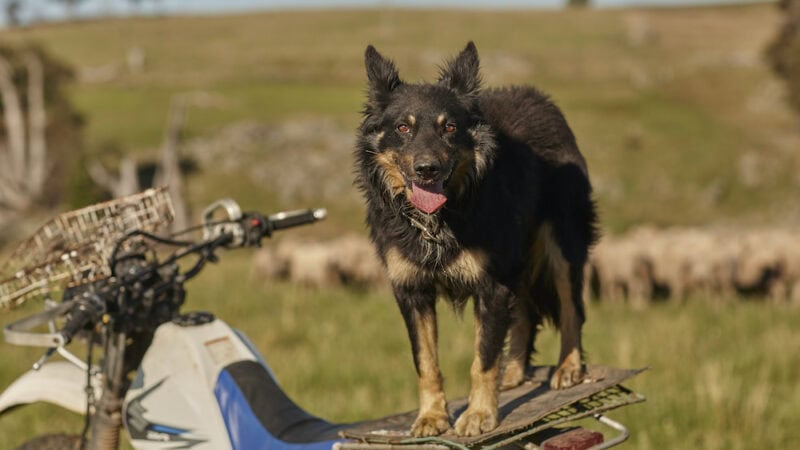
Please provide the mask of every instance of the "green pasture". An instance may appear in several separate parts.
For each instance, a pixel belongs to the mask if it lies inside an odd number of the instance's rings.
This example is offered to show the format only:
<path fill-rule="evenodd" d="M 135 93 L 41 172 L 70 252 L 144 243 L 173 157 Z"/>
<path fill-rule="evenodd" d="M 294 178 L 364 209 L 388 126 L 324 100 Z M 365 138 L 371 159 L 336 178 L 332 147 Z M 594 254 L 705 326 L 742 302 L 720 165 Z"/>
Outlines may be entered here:
<path fill-rule="evenodd" d="M 658 304 L 637 312 L 621 304 L 590 303 L 584 338 L 589 362 L 624 367 L 651 367 L 627 385 L 647 397 L 647 402 L 608 414 L 630 427 L 631 438 L 624 448 L 637 449 L 685 448 L 720 449 L 791 448 L 800 436 L 796 421 L 800 411 L 800 369 L 796 351 L 800 346 L 800 310 L 742 301 L 721 302 L 697 297 L 683 304 Z M 200 309 L 214 311 L 217 316 L 245 332 L 264 355 L 286 392 L 308 411 L 334 421 L 356 421 L 416 409 L 416 380 L 404 326 L 389 291 L 361 292 L 338 288 L 315 290 L 284 284 L 267 284 L 249 275 L 249 256 L 246 251 L 239 255 L 224 255 L 220 265 L 211 267 L 189 286 L 188 310 Z M 450 399 L 467 395 L 472 346 L 472 319 L 469 310 L 461 319 L 442 303 L 439 309 L 441 362 Z M 77 432 L 82 424 L 78 416 L 40 405 L 22 408 L 0 419 L 0 446 L 8 449 L 34 434 L 58 430 Z M 0 351 L 4 362 L 0 368 L 0 386 L 27 370 L 40 354 L 37 350 L 4 346 Z M 540 335 L 536 363 L 554 364 L 558 350 L 557 335 L 550 330 Z"/>
<path fill-rule="evenodd" d="M 485 85 L 533 84 L 549 94 L 565 113 L 588 160 L 604 227 L 618 232 L 644 222 L 662 225 L 694 225 L 715 221 L 750 223 L 797 221 L 800 215 L 794 200 L 800 183 L 797 120 L 785 104 L 783 86 L 766 64 L 764 50 L 777 33 L 780 17 L 775 5 L 761 4 L 699 8 L 537 11 L 458 11 L 393 9 L 256 13 L 226 16 L 120 19 L 44 25 L 0 33 L 0 39 L 10 43 L 37 42 L 75 68 L 76 80 L 70 94 L 86 120 L 84 157 L 90 159 L 110 148 L 155 160 L 163 134 L 171 96 L 181 93 L 202 94 L 206 100 L 188 108 L 185 139 L 208 137 L 224 126 L 247 120 L 273 125 L 286 120 L 331 119 L 347 132 L 357 127 L 364 94 L 363 50 L 369 42 L 396 62 L 404 80 L 433 80 L 442 61 L 474 39 L 479 49 Z M 296 207 L 273 200 L 280 186 L 266 182 L 256 186 L 209 170 L 189 176 L 190 203 L 199 206 L 221 195 L 258 200 L 264 208 Z M 129 71 L 125 55 L 134 47 L 143 50 L 146 62 L 140 71 Z M 354 206 L 334 205 L 333 212 L 350 213 Z M 350 178 L 350 171 L 337 169 L 330 177 Z M 302 164 L 302 149 L 286 148 L 285 152 L 298 152 L 298 164 Z"/>

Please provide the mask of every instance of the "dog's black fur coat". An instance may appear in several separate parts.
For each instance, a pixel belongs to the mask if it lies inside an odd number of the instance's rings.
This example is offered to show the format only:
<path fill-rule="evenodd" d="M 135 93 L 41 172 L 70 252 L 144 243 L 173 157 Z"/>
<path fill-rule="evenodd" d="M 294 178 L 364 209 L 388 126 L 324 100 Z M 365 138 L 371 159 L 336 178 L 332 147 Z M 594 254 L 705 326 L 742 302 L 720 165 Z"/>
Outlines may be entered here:
<path fill-rule="evenodd" d="M 370 87 L 355 151 L 357 183 L 366 200 L 369 232 L 385 265 L 390 252 L 401 257 L 403 270 L 389 268 L 394 292 L 408 328 L 415 364 L 420 371 L 418 325 L 414 317 L 435 317 L 435 299 L 441 294 L 460 309 L 471 296 L 475 299 L 475 312 L 482 331 L 478 355 L 484 371 L 497 364 L 512 318 L 511 308 L 520 308 L 534 326 L 526 358 L 530 358 L 536 329 L 546 318 L 559 325 L 561 308 L 551 272 L 547 269 L 534 273 L 535 259 L 548 257 L 533 251 L 541 229 L 547 223 L 553 241 L 568 264 L 574 310 L 581 324 L 585 320 L 581 297 L 584 267 L 590 247 L 596 238 L 596 217 L 586 165 L 561 111 L 544 95 L 530 86 L 480 90 L 477 50 L 471 42 L 460 55 L 445 65 L 437 84 L 404 84 L 392 63 L 369 46 L 365 57 Z M 443 182 L 447 200 L 444 207 L 432 214 L 424 213 L 409 203 L 412 183 Z M 448 270 L 465 250 L 482 252 L 480 276 L 462 272 L 464 267 Z M 441 168 L 431 181 L 418 174 L 416 161 L 435 160 Z M 455 132 L 444 126 L 454 125 Z"/>

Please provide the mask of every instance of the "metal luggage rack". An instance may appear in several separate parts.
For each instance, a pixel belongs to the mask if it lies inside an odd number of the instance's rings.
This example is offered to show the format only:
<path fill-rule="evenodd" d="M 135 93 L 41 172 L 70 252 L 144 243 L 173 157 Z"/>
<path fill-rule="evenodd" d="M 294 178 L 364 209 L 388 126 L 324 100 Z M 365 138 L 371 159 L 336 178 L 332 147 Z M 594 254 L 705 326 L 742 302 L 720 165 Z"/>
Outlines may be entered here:
<path fill-rule="evenodd" d="M 603 415 L 606 411 L 645 401 L 644 397 L 620 384 L 647 369 L 621 369 L 597 365 L 588 365 L 585 382 L 564 390 L 553 390 L 549 388 L 549 377 L 556 367 L 540 366 L 534 368 L 523 385 L 501 393 L 499 399 L 500 424 L 493 430 L 478 436 L 468 437 L 457 437 L 451 430 L 439 436 L 420 438 L 412 437 L 409 430 L 416 417 L 416 411 L 401 414 L 376 421 L 357 424 L 340 432 L 341 437 L 349 440 L 336 444 L 335 450 L 503 450 L 522 447 L 535 442 L 554 429 L 586 417 L 593 417 L 602 424 L 617 431 L 618 436 L 592 448 L 596 450 L 614 446 L 627 439 L 628 433 L 625 427 Z M 463 398 L 447 403 L 451 417 L 455 417 L 466 408 L 467 399 Z"/>
<path fill-rule="evenodd" d="M 174 210 L 169 196 L 164 186 L 62 214 L 45 223 L 29 238 L 19 244 L 0 271 L 5 278 L 0 281 L 0 308 L 7 310 L 15 307 L 31 298 L 46 297 L 52 292 L 102 279 L 111 275 L 108 260 L 117 240 L 131 230 L 140 230 L 153 233 L 163 230 L 174 219 Z M 138 239 L 131 239 L 119 250 L 127 250 L 137 244 Z"/>
<path fill-rule="evenodd" d="M 641 402 L 645 400 L 643 396 L 628 389 L 621 385 L 614 385 L 585 398 L 565 406 L 513 432 L 507 433 L 491 440 L 467 444 L 439 437 L 423 438 L 410 438 L 390 444 L 366 442 L 342 442 L 335 444 L 334 450 L 501 450 L 513 448 L 538 449 L 538 443 L 556 434 L 559 426 L 567 425 L 583 418 L 592 417 L 600 423 L 616 431 L 617 435 L 607 441 L 594 446 L 590 450 L 601 450 L 615 446 L 627 440 L 629 433 L 625 426 L 607 417 L 602 413 L 624 406 Z"/>

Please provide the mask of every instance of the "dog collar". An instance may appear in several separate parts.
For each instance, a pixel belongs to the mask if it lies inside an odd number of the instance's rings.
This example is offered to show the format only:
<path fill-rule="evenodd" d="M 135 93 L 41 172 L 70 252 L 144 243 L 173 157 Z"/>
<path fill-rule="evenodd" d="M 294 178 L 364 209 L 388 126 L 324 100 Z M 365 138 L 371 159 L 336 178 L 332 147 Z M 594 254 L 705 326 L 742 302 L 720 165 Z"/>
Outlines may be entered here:
<path fill-rule="evenodd" d="M 439 223 L 437 222 L 433 228 L 427 226 L 415 218 L 411 215 L 407 213 L 403 212 L 403 215 L 408 219 L 412 226 L 418 229 L 422 233 L 422 238 L 428 241 L 435 242 L 440 241 L 439 234 Z"/>

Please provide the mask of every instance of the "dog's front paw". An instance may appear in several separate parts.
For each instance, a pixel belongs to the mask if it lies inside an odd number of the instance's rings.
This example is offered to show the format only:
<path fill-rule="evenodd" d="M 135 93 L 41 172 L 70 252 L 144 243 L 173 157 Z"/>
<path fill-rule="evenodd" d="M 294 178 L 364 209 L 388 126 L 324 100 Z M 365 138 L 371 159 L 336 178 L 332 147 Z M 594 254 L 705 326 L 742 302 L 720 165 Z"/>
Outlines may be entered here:
<path fill-rule="evenodd" d="M 440 412 L 428 411 L 427 413 L 419 415 L 412 426 L 411 432 L 413 436 L 418 437 L 438 436 L 448 430 L 450 427 L 449 419 L 446 413 Z"/>
<path fill-rule="evenodd" d="M 571 364 L 566 360 L 555 372 L 551 378 L 550 383 L 550 388 L 556 390 L 569 388 L 582 382 L 584 375 L 582 364 Z"/>
<path fill-rule="evenodd" d="M 456 422 L 454 427 L 456 434 L 463 437 L 472 436 L 476 436 L 490 431 L 497 427 L 498 423 L 498 415 L 497 411 L 478 409 L 474 409 L 470 407 L 462 414 Z"/>

